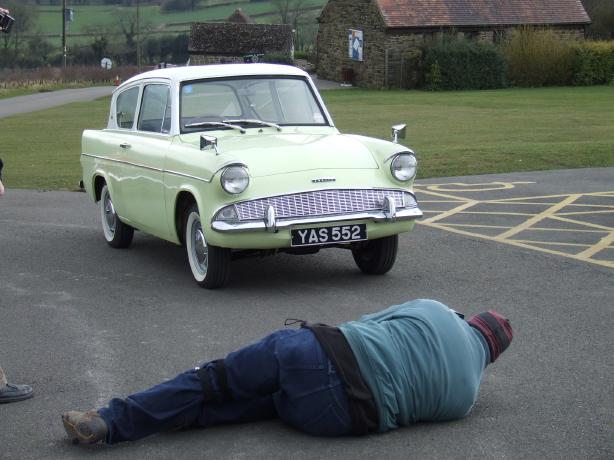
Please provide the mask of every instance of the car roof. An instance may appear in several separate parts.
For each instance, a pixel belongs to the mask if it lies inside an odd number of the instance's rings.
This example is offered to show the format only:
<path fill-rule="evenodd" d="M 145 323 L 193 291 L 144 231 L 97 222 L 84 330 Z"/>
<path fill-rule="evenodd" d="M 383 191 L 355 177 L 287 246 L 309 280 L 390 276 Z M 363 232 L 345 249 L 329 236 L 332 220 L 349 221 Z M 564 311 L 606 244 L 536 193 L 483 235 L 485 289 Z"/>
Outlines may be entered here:
<path fill-rule="evenodd" d="M 162 78 L 177 81 L 212 78 L 239 76 L 275 75 L 308 76 L 308 74 L 294 66 L 274 64 L 262 64 L 258 63 L 242 64 L 223 64 L 177 67 L 152 70 L 133 76 L 121 85 L 122 86 L 144 79 L 153 78 Z"/>

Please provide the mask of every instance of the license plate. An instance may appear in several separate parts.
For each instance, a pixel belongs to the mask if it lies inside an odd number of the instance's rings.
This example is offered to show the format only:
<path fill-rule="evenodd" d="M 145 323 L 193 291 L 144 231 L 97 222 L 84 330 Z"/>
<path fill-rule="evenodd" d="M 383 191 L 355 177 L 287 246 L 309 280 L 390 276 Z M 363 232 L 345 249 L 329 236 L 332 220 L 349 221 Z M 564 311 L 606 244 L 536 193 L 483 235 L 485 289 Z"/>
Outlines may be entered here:
<path fill-rule="evenodd" d="M 314 228 L 295 229 L 291 231 L 291 246 L 301 246 L 320 245 L 351 242 L 365 240 L 367 239 L 367 233 L 366 224 L 355 224 L 353 225 L 348 225 Z"/>

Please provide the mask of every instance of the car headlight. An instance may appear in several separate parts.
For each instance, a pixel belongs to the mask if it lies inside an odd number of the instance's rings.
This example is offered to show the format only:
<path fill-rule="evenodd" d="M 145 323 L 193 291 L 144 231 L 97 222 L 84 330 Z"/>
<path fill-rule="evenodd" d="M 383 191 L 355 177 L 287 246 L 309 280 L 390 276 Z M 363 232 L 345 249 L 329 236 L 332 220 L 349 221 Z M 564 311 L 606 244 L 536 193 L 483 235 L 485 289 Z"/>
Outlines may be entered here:
<path fill-rule="evenodd" d="M 394 178 L 400 181 L 408 181 L 414 178 L 416 174 L 417 161 L 414 155 L 409 153 L 402 153 L 395 156 L 391 163 L 391 172 Z"/>
<path fill-rule="evenodd" d="M 249 175 L 247 169 L 242 166 L 234 165 L 226 168 L 221 175 L 221 185 L 225 191 L 231 194 L 238 194 L 243 192 L 249 184 Z"/>

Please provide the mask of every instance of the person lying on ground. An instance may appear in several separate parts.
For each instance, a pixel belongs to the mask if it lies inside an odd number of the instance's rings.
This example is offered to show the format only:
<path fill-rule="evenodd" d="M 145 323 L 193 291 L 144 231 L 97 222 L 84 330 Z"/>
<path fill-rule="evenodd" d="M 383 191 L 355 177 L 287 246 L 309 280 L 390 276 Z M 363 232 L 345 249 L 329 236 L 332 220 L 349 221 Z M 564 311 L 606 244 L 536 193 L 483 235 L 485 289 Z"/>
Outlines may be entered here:
<path fill-rule="evenodd" d="M 210 361 L 151 388 L 124 398 L 114 398 L 103 408 L 86 412 L 68 411 L 61 417 L 68 436 L 74 443 L 89 444 L 103 442 L 111 444 L 123 441 L 133 441 L 158 432 L 195 427 L 209 427 L 226 423 L 248 422 L 278 417 L 284 422 L 311 435 L 326 436 L 362 435 L 373 432 L 382 432 L 421 421 L 438 421 L 458 419 L 467 415 L 476 401 L 484 369 L 506 350 L 514 337 L 510 321 L 495 311 L 488 311 L 464 320 L 462 316 L 438 301 L 423 299 L 407 302 L 335 327 L 296 320 L 302 326 L 297 329 L 282 329 L 228 355 L 225 359 Z"/>

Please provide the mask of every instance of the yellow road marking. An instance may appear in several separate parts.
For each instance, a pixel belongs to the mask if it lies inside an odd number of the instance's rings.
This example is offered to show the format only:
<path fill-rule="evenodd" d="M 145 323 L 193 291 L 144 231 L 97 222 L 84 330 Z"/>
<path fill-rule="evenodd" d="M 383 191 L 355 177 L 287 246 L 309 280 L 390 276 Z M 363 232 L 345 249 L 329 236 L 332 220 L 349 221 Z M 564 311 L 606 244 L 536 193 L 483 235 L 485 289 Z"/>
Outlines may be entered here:
<path fill-rule="evenodd" d="M 558 232 L 562 232 L 585 233 L 603 233 L 606 231 L 602 230 L 597 230 L 575 229 L 556 228 L 540 227 L 533 227 L 529 230 L 532 231 L 537 231 Z"/>
<path fill-rule="evenodd" d="M 501 226 L 487 225 L 467 224 L 455 224 L 447 223 L 443 225 L 445 225 L 455 227 L 461 227 L 478 228 L 507 229 L 511 228 L 508 226 Z"/>
<path fill-rule="evenodd" d="M 458 198 L 457 200 L 420 200 L 420 202 L 421 204 L 426 203 L 457 203 L 459 202 Z"/>
<path fill-rule="evenodd" d="M 614 241 L 614 231 L 608 235 L 603 238 L 597 243 L 591 247 L 582 252 L 576 255 L 579 257 L 585 257 L 589 258 L 604 249 L 608 248 Z"/>
<path fill-rule="evenodd" d="M 430 190 L 449 192 L 476 192 L 487 191 L 502 190 L 514 188 L 515 184 L 531 184 L 535 182 L 497 182 L 483 183 L 469 184 L 458 182 L 451 182 L 453 183 L 431 184 L 420 185 Z M 479 187 L 477 188 L 445 188 L 445 186 L 472 187 Z"/>
<path fill-rule="evenodd" d="M 512 241 L 521 243 L 534 244 L 546 245 L 557 246 L 561 246 L 582 247 L 592 247 L 592 245 L 590 244 L 573 243 L 553 242 L 535 241 L 531 240 L 513 239 L 515 240 L 510 240 Z"/>
<path fill-rule="evenodd" d="M 485 235 L 477 234 L 453 228 L 448 227 L 444 225 L 436 223 L 427 223 L 426 225 L 432 227 L 470 237 L 476 237 L 500 243 L 503 243 L 522 248 L 534 250 L 540 252 L 561 256 L 595 264 L 609 268 L 614 268 L 614 261 L 600 260 L 583 257 L 579 257 L 576 255 L 532 245 L 515 241 L 510 239 L 502 240 L 496 237 L 492 237 Z"/>
<path fill-rule="evenodd" d="M 582 215 L 591 214 L 589 215 L 598 214 L 609 214 L 614 213 L 614 209 L 610 210 L 604 211 L 590 211 L 572 212 L 568 212 L 560 213 L 557 215 L 564 216 Z"/>
<path fill-rule="evenodd" d="M 508 212 L 486 211 L 460 211 L 459 214 L 476 214 L 481 215 L 479 214 L 490 215 L 501 215 L 506 216 L 504 215 L 519 216 L 534 216 L 535 214 L 528 213 L 512 212 Z"/>
<path fill-rule="evenodd" d="M 578 202 L 582 197 L 614 198 L 614 191 L 550 195 L 530 197 L 501 198 L 492 200 L 478 200 L 441 192 L 473 192 L 513 189 L 515 184 L 524 184 L 533 182 L 494 182 L 478 184 L 452 183 L 426 185 L 418 189 L 418 193 L 434 196 L 433 200 L 420 200 L 421 203 L 450 203 L 458 205 L 448 210 L 422 210 L 426 214 L 435 214 L 431 217 L 418 221 L 418 223 L 462 235 L 479 238 L 583 261 L 614 269 L 614 261 L 592 258 L 601 251 L 614 249 L 614 228 L 563 216 L 606 215 L 614 212 L 614 205 L 604 204 L 594 204 Z M 567 243 L 548 241 L 538 241 L 509 238 L 523 231 L 593 233 L 607 233 L 597 244 Z M 532 216 L 524 222 L 514 227 L 472 224 L 459 224 L 439 222 L 457 214 L 480 214 L 498 216 Z M 536 214 L 529 213 L 473 211 L 468 209 L 478 204 L 502 205 L 506 204 L 548 206 L 548 208 Z M 534 227 L 537 223 L 547 219 L 574 225 L 580 228 L 560 228 Z M 496 236 L 490 236 L 461 229 L 505 229 L 506 231 Z M 572 254 L 536 245 L 587 248 L 576 254 Z M 559 212 L 567 207 L 578 209 L 574 212 Z M 444 187 L 454 185 L 465 188 Z M 583 208 L 594 209 L 586 211 L 579 211 Z"/>
<path fill-rule="evenodd" d="M 614 228 L 597 224 L 582 221 L 561 217 L 557 215 L 558 216 L 550 216 L 550 219 L 556 220 L 569 223 L 595 228 L 601 229 L 609 232 L 610 231 L 614 231 Z"/>
<path fill-rule="evenodd" d="M 576 194 L 568 196 L 568 198 L 555 205 L 536 215 L 519 225 L 505 232 L 498 236 L 499 239 L 506 239 L 529 228 L 536 223 L 539 222 L 548 217 L 555 214 L 558 211 L 574 201 L 582 195 Z"/>
<path fill-rule="evenodd" d="M 474 205 L 479 202 L 471 200 L 466 202 L 465 203 L 450 210 L 446 211 L 431 218 L 425 219 L 427 220 L 422 220 L 422 223 L 431 223 L 440 220 L 457 213 Z"/>

